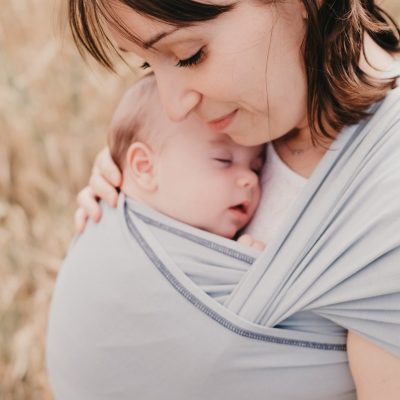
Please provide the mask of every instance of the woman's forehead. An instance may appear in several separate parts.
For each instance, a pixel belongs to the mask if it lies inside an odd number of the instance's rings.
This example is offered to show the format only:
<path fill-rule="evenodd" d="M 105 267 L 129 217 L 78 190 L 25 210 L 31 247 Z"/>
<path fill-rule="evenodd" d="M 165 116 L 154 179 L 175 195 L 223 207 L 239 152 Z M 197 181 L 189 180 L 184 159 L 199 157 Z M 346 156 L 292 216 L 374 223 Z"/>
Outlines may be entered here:
<path fill-rule="evenodd" d="M 133 42 L 142 47 L 145 48 L 151 47 L 156 40 L 179 28 L 177 28 L 165 23 L 150 17 L 139 13 L 121 2 L 114 2 L 110 7 L 110 19 L 109 28 L 114 39 L 122 50 L 130 51 L 127 45 Z"/>
<path fill-rule="evenodd" d="M 218 0 L 207 2 L 199 2 L 188 0 L 174 0 L 164 1 L 156 0 L 144 2 L 142 1 L 130 1 L 129 6 L 125 0 L 115 0 L 105 4 L 108 16 L 109 27 L 114 38 L 124 42 L 129 41 L 140 45 L 145 49 L 149 48 L 159 40 L 180 29 L 211 20 L 217 18 L 219 15 L 227 12 L 235 6 L 238 2 L 223 0 Z M 177 7 L 175 11 L 171 16 L 171 8 Z M 147 7 L 142 4 L 148 4 Z"/>

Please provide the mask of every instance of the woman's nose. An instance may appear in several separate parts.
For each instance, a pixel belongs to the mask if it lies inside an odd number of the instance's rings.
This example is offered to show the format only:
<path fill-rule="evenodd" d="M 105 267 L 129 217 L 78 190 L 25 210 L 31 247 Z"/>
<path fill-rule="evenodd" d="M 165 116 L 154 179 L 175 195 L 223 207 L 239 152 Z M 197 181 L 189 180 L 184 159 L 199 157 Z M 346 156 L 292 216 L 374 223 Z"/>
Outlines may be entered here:
<path fill-rule="evenodd" d="M 250 170 L 243 172 L 237 180 L 237 184 L 241 187 L 251 189 L 257 185 L 258 185 L 258 175 L 254 172 Z"/>
<path fill-rule="evenodd" d="M 169 118 L 175 122 L 179 122 L 185 119 L 188 114 L 198 105 L 201 99 L 200 93 L 188 86 L 184 80 L 175 76 L 165 76 L 164 79 L 160 78 L 157 80 L 161 101 Z"/>

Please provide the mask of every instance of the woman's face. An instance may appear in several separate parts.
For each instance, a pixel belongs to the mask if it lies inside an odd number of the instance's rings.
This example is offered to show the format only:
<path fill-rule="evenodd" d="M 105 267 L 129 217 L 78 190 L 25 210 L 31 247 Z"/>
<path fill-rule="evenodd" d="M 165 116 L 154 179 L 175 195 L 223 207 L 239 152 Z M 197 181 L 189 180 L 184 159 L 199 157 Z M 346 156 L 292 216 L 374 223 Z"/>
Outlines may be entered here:
<path fill-rule="evenodd" d="M 301 0 L 290 0 L 283 2 L 264 4 L 260 1 L 239 1 L 232 11 L 219 15 L 216 19 L 185 28 L 177 28 L 148 18 L 117 2 L 113 6 L 113 10 L 134 35 L 146 43 L 153 42 L 152 47 L 145 48 L 128 40 L 119 32 L 111 28 L 111 32 L 119 47 L 126 51 L 135 53 L 149 64 L 155 73 L 163 105 L 172 121 L 180 121 L 193 111 L 216 132 L 224 132 L 241 145 L 255 145 L 270 141 L 282 136 L 295 128 L 304 127 L 306 119 L 306 82 L 301 51 L 301 45 L 305 31 L 304 12 Z M 225 1 L 216 0 L 213 4 L 230 4 Z"/>

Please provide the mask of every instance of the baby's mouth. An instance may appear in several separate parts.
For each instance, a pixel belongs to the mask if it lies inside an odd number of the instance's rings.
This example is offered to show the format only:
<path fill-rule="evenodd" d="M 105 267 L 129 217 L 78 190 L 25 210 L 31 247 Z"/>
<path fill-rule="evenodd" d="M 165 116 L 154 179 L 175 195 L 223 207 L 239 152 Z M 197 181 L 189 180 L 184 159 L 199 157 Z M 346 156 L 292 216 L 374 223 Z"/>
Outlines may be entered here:
<path fill-rule="evenodd" d="M 249 201 L 245 201 L 243 202 L 238 204 L 234 206 L 230 207 L 230 209 L 246 216 L 248 215 L 249 205 L 250 207 L 250 203 Z"/>

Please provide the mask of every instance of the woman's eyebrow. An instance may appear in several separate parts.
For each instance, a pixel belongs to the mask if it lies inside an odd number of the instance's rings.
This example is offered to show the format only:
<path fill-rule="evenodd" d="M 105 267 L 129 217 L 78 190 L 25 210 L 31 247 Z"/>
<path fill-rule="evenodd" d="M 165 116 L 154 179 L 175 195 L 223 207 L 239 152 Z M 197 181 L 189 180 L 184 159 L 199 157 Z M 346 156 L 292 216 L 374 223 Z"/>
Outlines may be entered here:
<path fill-rule="evenodd" d="M 176 27 L 166 32 L 162 32 L 157 34 L 153 37 L 148 40 L 143 42 L 143 45 L 144 49 L 147 49 L 151 47 L 159 41 L 167 36 L 168 36 L 177 31 L 181 28 L 178 27 Z"/>

